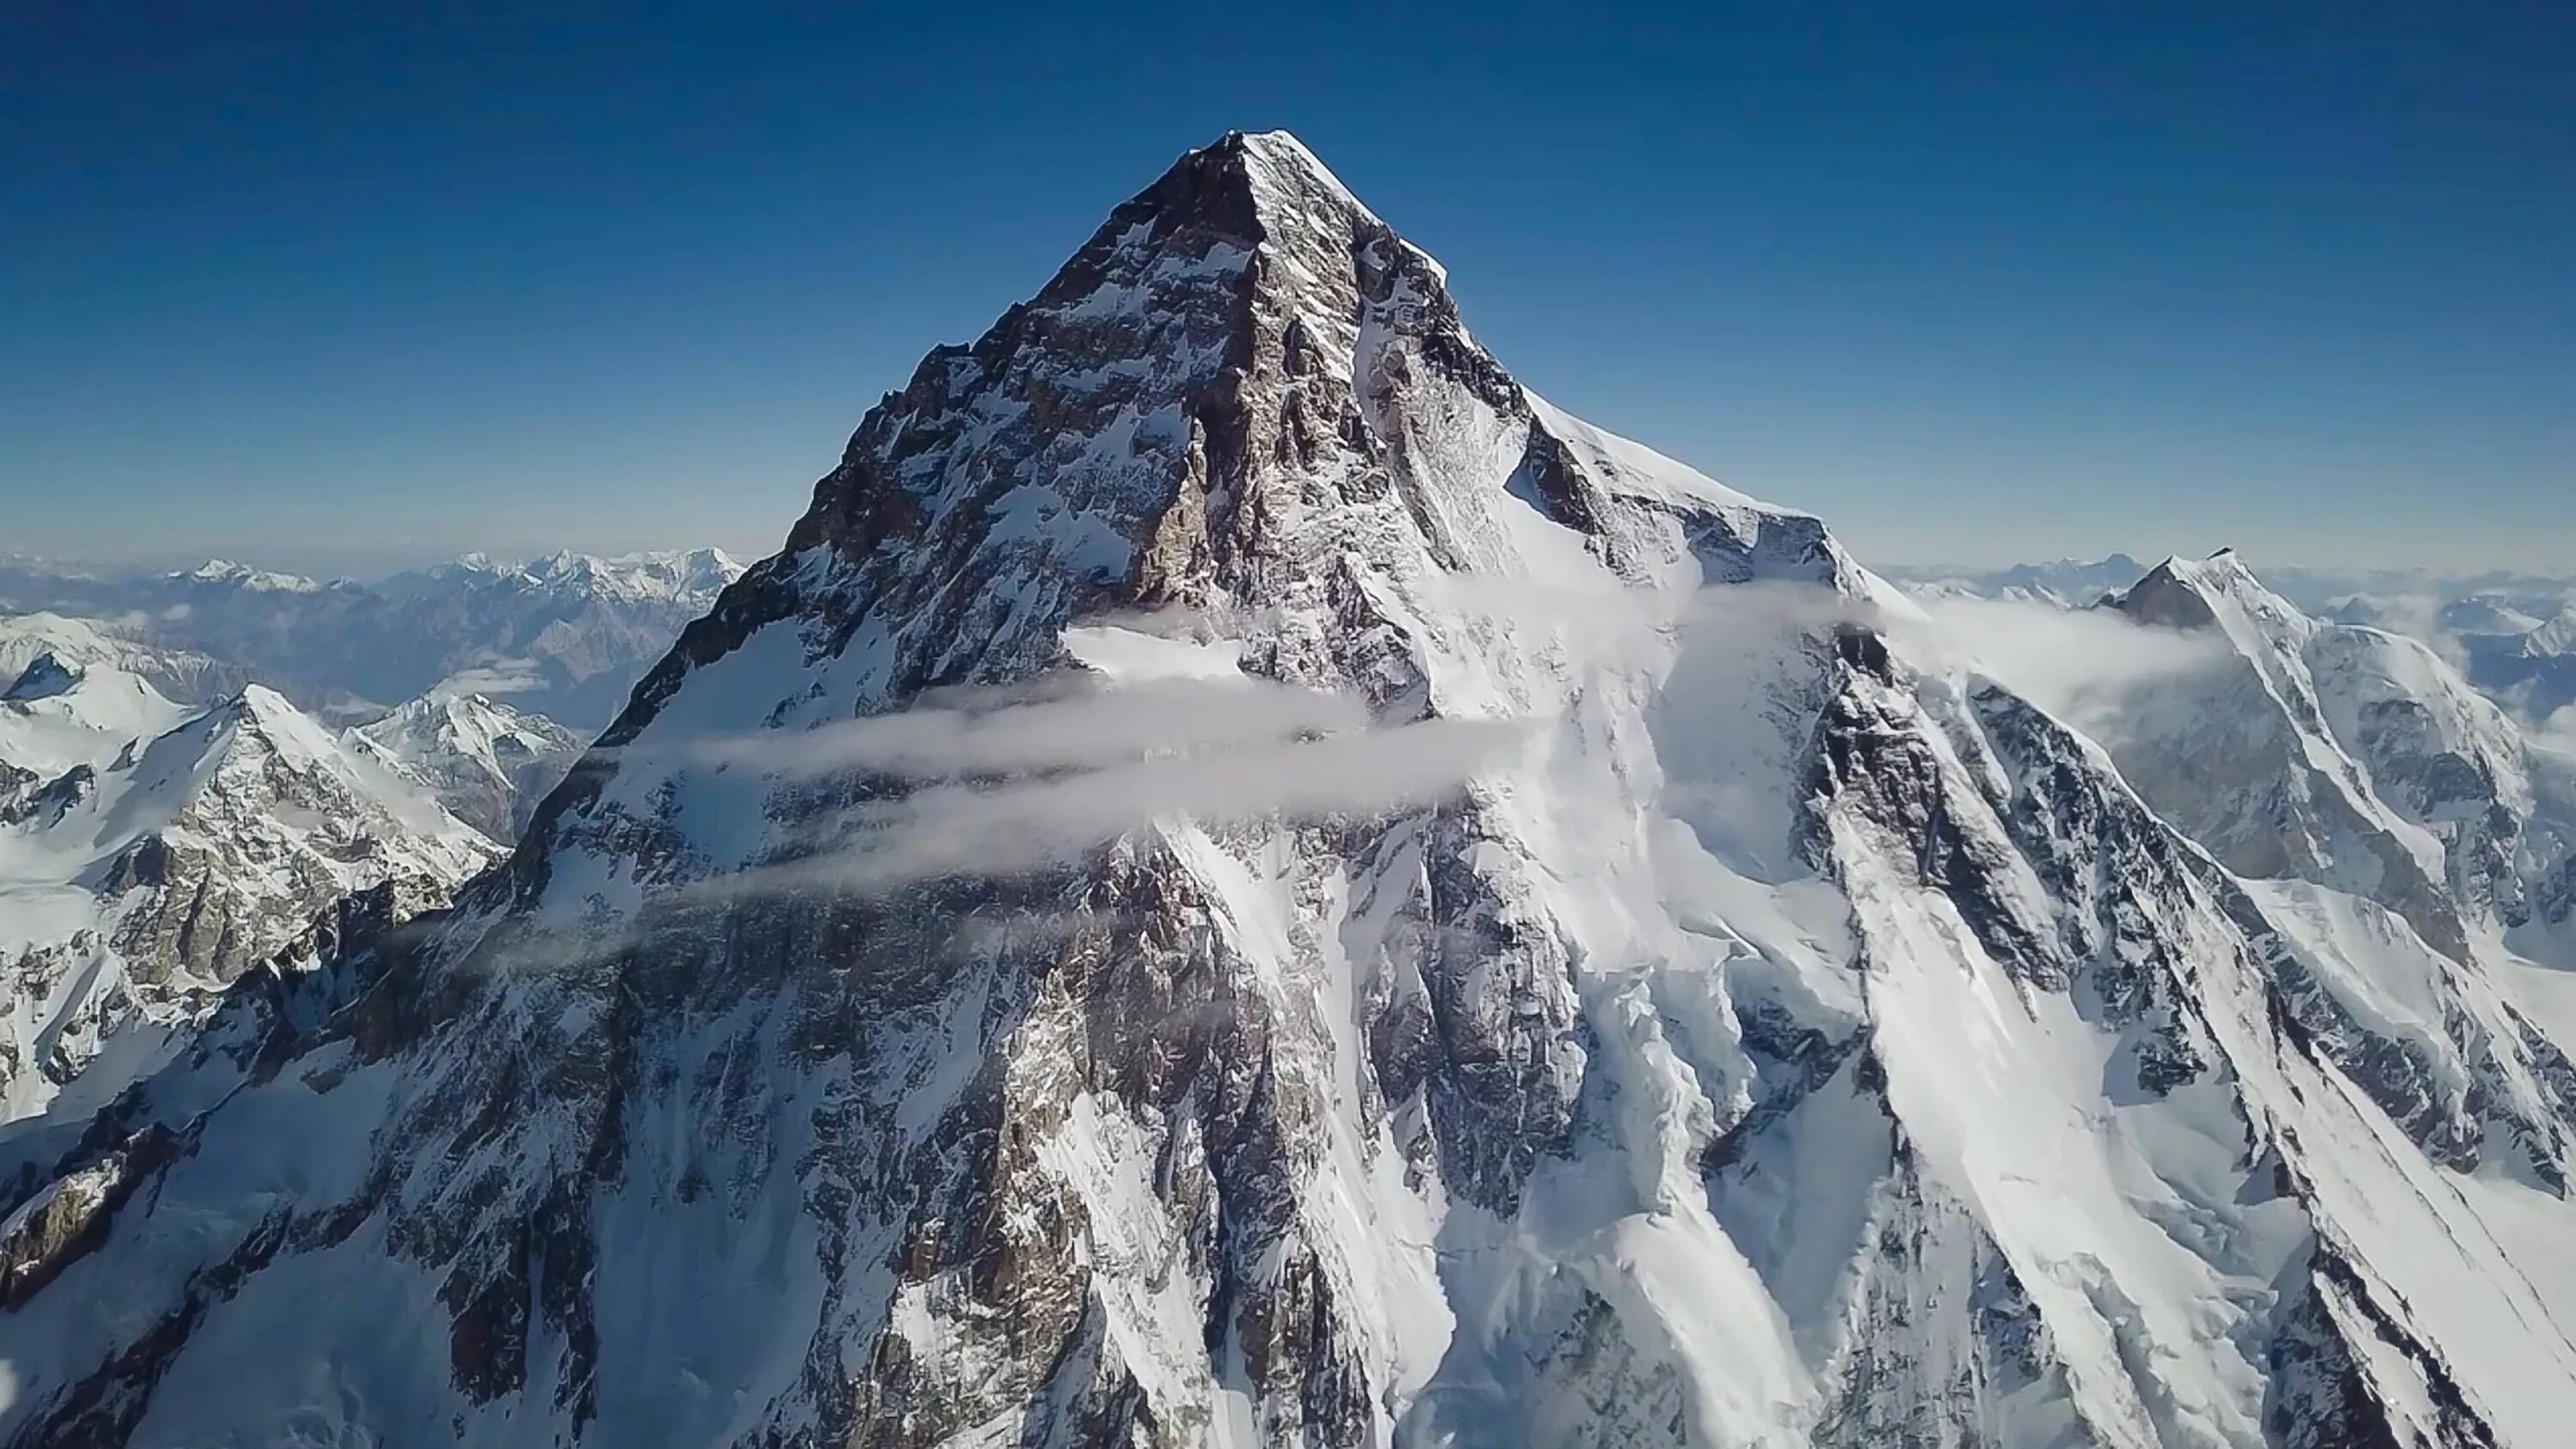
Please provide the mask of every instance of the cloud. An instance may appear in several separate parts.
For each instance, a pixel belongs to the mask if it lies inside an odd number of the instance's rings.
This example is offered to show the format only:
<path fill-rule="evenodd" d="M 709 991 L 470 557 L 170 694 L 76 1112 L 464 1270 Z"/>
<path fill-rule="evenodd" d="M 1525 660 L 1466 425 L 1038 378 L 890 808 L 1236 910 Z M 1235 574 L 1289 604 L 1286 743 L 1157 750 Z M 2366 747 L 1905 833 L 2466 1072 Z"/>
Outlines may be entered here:
<path fill-rule="evenodd" d="M 1525 724 L 1494 720 L 1430 719 L 1407 723 L 1379 721 L 1354 697 L 1251 679 L 1155 678 L 1127 683 L 1067 672 L 1013 687 L 926 695 L 912 710 L 801 731 L 768 731 L 689 743 L 670 752 L 683 764 L 758 771 L 789 782 L 847 775 L 892 787 L 884 797 L 834 811 L 807 825 L 800 839 L 818 848 L 799 859 L 701 881 L 682 894 L 694 900 L 811 890 L 869 894 L 939 877 L 1020 875 L 1060 865 L 1158 821 L 1304 820 L 1394 810 L 1446 798 L 1525 737 Z M 626 758 L 666 753 L 639 747 Z"/>
<path fill-rule="evenodd" d="M 2454 630 L 2445 624 L 2446 611 L 2457 598 L 2434 593 L 2409 592 L 2382 594 L 2356 594 L 2333 601 L 2323 616 L 2344 622 L 2360 623 L 2421 642 L 2454 667 L 2466 672 L 2470 662 Z"/>
<path fill-rule="evenodd" d="M 1919 625 L 1898 624 L 1895 631 L 1928 655 L 1944 654 L 1980 669 L 2039 706 L 2106 744 L 2115 742 L 2126 720 L 2153 689 L 2179 684 L 2229 666 L 2232 649 L 2216 631 L 2192 631 L 2140 624 L 2112 609 L 2069 609 L 2041 602 L 1942 598 L 1919 600 L 1925 617 Z"/>
<path fill-rule="evenodd" d="M 2576 757 L 2576 705 L 2568 705 L 2557 710 L 2535 727 L 2533 734 L 2537 742 L 2553 750 Z"/>
<path fill-rule="evenodd" d="M 452 695 L 477 694 L 490 697 L 541 690 L 546 686 L 541 670 L 532 659 L 504 659 L 485 665 L 474 666 L 453 672 L 434 685 L 430 693 Z"/>
<path fill-rule="evenodd" d="M 1069 672 L 1045 676 L 1026 686 L 933 693 L 905 712 L 855 719 L 805 731 L 769 731 L 690 743 L 679 750 L 688 761 L 722 767 L 748 766 L 793 779 L 858 772 L 918 779 L 1106 766 L 1134 758 L 1234 748 L 1294 735 L 1366 730 L 1373 725 L 1365 705 L 1348 696 L 1242 678 L 1222 681 L 1172 677 L 1112 685 L 1092 675 Z"/>

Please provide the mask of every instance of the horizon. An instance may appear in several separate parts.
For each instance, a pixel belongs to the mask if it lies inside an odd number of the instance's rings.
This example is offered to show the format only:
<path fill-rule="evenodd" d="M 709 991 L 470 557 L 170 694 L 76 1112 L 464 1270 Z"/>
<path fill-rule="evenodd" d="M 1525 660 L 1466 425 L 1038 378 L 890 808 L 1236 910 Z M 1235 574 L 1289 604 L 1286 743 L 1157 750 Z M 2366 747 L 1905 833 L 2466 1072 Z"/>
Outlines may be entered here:
<path fill-rule="evenodd" d="M 0 501 L 12 548 L 67 558 L 170 561 L 219 555 L 282 571 L 367 577 L 468 553 L 629 552 L 715 544 L 746 560 L 771 554 L 874 399 L 1036 289 L 1118 202 L 1227 128 L 1292 130 L 1400 232 L 1448 264 L 1467 322 L 1517 378 L 1562 407 L 1774 503 L 1820 515 L 1866 563 L 1992 567 L 2041 558 L 2198 556 L 2225 542 L 2278 568 L 2534 570 L 2575 555 L 2576 290 L 2557 254 L 2576 217 L 2576 154 L 2552 78 L 2576 31 L 2552 18 L 2192 25 L 2136 17 L 1888 22 L 1863 28 L 1750 14 L 1591 26 L 1562 34 L 1562 55 L 1460 34 L 1425 39 L 1416 83 L 1389 94 L 1372 66 L 1299 32 L 1151 32 L 1169 87 L 1115 87 L 1139 57 L 1081 26 L 819 16 L 793 26 L 694 17 L 632 34 L 506 14 L 210 18 L 184 11 L 33 17 L 0 70 L 0 180 L 14 200 L 0 268 Z M 1511 109 L 1490 100 L 1509 76 L 1531 80 Z"/>
<path fill-rule="evenodd" d="M 1903 584 L 1986 578 L 2020 570 L 2090 570 L 2121 562 L 2142 576 L 2169 561 L 2206 561 L 2230 552 L 2249 559 L 2247 566 L 2259 577 L 2295 580 L 2310 585 L 2417 583 L 2471 589 L 2508 588 L 2520 583 L 2555 585 L 2576 582 L 2576 564 L 2557 571 L 2495 567 L 2449 570 L 2412 566 L 2322 565 L 2253 557 L 2230 545 L 2202 552 L 2137 552 L 2112 548 L 2095 554 L 2016 558 L 1990 563 L 1968 563 L 1955 560 L 1858 560 L 1865 566 Z M 741 569 L 774 555 L 777 549 L 747 552 L 712 543 L 618 550 L 558 544 L 524 551 L 475 549 L 369 570 L 356 571 L 275 566 L 223 555 L 172 555 L 161 558 L 82 557 L 28 552 L 0 552 L 0 567 L 13 565 L 98 575 L 105 579 L 167 577 L 224 569 L 280 574 L 320 586 L 349 585 L 367 588 L 452 565 L 524 568 L 554 557 L 588 557 L 615 565 L 710 551 Z"/>

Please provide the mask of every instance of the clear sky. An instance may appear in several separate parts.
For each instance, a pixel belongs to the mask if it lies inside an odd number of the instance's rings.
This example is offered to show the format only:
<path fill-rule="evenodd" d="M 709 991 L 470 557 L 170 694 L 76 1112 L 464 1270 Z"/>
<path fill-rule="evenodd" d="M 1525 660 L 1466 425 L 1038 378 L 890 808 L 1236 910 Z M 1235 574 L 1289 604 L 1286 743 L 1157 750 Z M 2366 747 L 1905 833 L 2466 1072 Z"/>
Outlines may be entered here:
<path fill-rule="evenodd" d="M 1332 8 L 1318 5 L 362 6 L 265 0 L 252 6 L 0 3 L 0 549 L 174 560 L 217 552 L 276 567 L 362 571 L 460 551 L 720 543 L 753 555 L 771 550 L 866 408 L 936 342 L 968 339 L 1041 282 L 1114 204 L 1224 129 L 1291 128 L 1390 222 L 1447 263 L 1470 326 L 1520 378 L 1561 404 L 1768 498 L 1822 512 L 1865 558 L 1908 563 L 2239 547 L 2270 562 L 2576 569 L 2576 6 L 1765 6 L 1595 20 L 1587 7 Z"/>

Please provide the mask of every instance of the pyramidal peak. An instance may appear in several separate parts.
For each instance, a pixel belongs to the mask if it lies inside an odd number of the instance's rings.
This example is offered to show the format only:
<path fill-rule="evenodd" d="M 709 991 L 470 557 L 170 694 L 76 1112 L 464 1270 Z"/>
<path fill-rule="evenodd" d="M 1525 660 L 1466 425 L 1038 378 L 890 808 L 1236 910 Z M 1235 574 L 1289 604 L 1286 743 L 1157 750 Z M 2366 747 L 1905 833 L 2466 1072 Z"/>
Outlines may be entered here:
<path fill-rule="evenodd" d="M 860 709 L 981 671 L 1027 671 L 1055 653 L 1054 634 L 1072 616 L 1106 608 L 1265 606 L 1338 575 L 1358 589 L 1357 571 L 1562 569 L 1587 553 L 1630 581 L 1788 573 L 1860 587 L 1862 576 L 1814 519 L 1749 499 L 1652 450 L 1586 426 L 1526 391 L 1466 333 L 1438 265 L 1389 229 L 1302 146 L 1282 133 L 1234 133 L 1186 155 L 1109 217 L 1031 301 L 1011 308 L 974 344 L 939 347 L 863 421 L 779 556 L 758 567 L 645 683 L 606 744 L 640 730 L 678 679 L 789 612 L 845 618 L 867 598 L 889 636 Z M 930 576 L 985 581 L 986 598 L 937 601 L 954 620 L 897 626 Z"/>
<path fill-rule="evenodd" d="M 79 664 L 65 661 L 54 652 L 48 651 L 37 655 L 0 694 L 0 700 L 23 702 L 58 696 L 76 687 L 84 677 L 85 669 Z"/>
<path fill-rule="evenodd" d="M 2308 625 L 2308 616 L 2267 587 L 2233 549 L 2223 548 L 2198 561 L 2170 555 L 2119 597 L 2118 606 L 2141 622 L 2166 624 L 2175 627 L 2205 627 L 2223 624 L 2235 629 L 2254 628 L 2273 638 L 2298 636 Z"/>
<path fill-rule="evenodd" d="M 252 731 L 264 738 L 306 754 L 321 755 L 329 753 L 330 743 L 327 732 L 282 694 L 269 686 L 251 683 L 206 712 L 204 719 L 210 728 L 236 727 Z"/>

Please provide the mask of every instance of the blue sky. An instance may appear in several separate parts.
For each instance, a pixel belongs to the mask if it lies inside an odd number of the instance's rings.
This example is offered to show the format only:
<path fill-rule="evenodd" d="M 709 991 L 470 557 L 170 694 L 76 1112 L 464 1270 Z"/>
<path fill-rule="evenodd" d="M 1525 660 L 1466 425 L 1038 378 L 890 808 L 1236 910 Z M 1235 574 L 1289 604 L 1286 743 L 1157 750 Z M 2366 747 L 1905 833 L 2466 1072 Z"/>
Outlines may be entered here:
<path fill-rule="evenodd" d="M 1232 127 L 1293 129 L 1390 222 L 1446 262 L 1471 327 L 1519 377 L 1561 404 L 1768 498 L 1822 512 L 1864 557 L 1893 562 L 2238 548 L 2274 562 L 2576 569 L 2576 25 L 2564 5 L 2420 7 L 2417 18 L 2209 7 L 1760 7 L 1589 18 L 1582 7 L 769 7 L 385 6 L 8 6 L 0 19 L 0 549 L 173 560 L 216 552 L 284 568 L 366 571 L 474 548 L 773 547 L 866 408 L 936 342 L 970 339 L 1181 151 Z"/>

